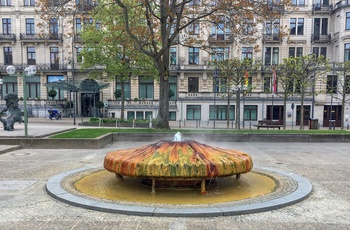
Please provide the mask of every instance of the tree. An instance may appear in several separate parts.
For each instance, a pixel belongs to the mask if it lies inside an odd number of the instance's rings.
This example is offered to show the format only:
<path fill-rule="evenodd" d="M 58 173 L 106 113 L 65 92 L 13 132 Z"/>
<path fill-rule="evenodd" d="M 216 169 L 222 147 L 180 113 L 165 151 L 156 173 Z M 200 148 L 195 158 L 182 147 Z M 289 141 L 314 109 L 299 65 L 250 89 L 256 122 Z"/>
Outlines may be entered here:
<path fill-rule="evenodd" d="M 278 85 L 283 89 L 281 93 L 277 94 L 282 96 L 284 104 L 284 108 L 288 108 L 287 107 L 287 100 L 294 95 L 294 91 L 293 86 L 294 88 L 294 82 L 296 82 L 296 77 L 294 73 L 295 72 L 294 65 L 294 60 L 292 59 L 284 59 L 282 63 L 278 65 L 274 66 L 276 73 L 276 77 L 278 80 Z M 283 121 L 283 128 L 286 129 L 286 123 L 287 111 L 286 109 L 284 110 Z"/>
<path fill-rule="evenodd" d="M 227 32 L 230 32 L 232 41 L 241 42 L 248 42 L 257 38 L 255 31 L 258 29 L 255 25 L 265 20 L 279 17 L 284 8 L 284 6 L 290 0 L 272 1 L 254 1 L 239 0 L 235 1 L 229 0 L 215 1 L 213 5 L 213 1 L 185 0 L 172 0 L 168 1 L 150 0 L 133 1 L 131 0 L 103 0 L 94 5 L 97 11 L 103 8 L 108 8 L 114 5 L 118 7 L 114 13 L 119 16 L 118 23 L 114 29 L 120 32 L 126 33 L 130 44 L 139 52 L 151 59 L 157 71 L 157 77 L 160 89 L 158 114 L 153 127 L 170 129 L 169 122 L 169 53 L 171 45 L 180 44 L 186 46 L 193 46 L 205 49 L 210 46 L 208 42 L 210 39 L 210 28 L 213 24 L 217 24 L 219 29 L 223 29 L 218 25 L 223 21 L 228 25 Z M 65 15 L 64 11 L 66 2 L 54 2 L 62 7 L 56 7 L 57 14 L 61 15 Z M 199 37 L 191 35 L 191 30 L 198 28 L 199 24 L 204 36 Z M 40 11 L 45 11 L 48 7 L 47 0 L 40 0 L 40 2 L 45 3 L 40 5 Z M 107 41 L 99 40 L 103 43 Z"/>
<path fill-rule="evenodd" d="M 240 96 L 247 90 L 251 87 L 248 83 L 248 75 L 254 72 L 260 64 L 253 64 L 253 61 L 250 59 L 238 60 L 240 59 L 227 59 L 225 60 L 221 60 L 216 62 L 217 67 L 219 72 L 218 73 L 222 79 L 226 82 L 225 86 L 226 88 L 227 108 L 226 112 L 227 124 L 227 128 L 229 128 L 230 116 L 230 103 L 232 95 L 235 94 L 236 96 L 235 128 L 240 129 Z M 214 76 L 215 86 L 217 80 L 217 76 Z M 216 90 L 213 91 L 216 93 Z"/>
<path fill-rule="evenodd" d="M 56 97 L 57 93 L 57 91 L 53 89 L 52 89 L 48 92 L 48 96 L 52 98 L 52 100 Z"/>
<path fill-rule="evenodd" d="M 294 73 L 291 73 L 293 82 L 290 82 L 290 84 L 293 84 L 293 90 L 299 94 L 301 99 L 300 118 L 300 129 L 303 129 L 304 125 L 303 126 L 304 118 L 304 101 L 306 96 L 314 93 L 313 88 L 315 84 L 317 76 L 321 74 L 321 70 L 327 71 L 328 67 L 328 63 L 322 55 L 318 57 L 314 54 L 310 55 L 286 59 L 284 60 L 284 64 L 288 65 L 287 69 L 294 69 Z M 288 87 L 292 87 L 291 85 Z"/>
<path fill-rule="evenodd" d="M 338 83 L 337 92 L 335 95 L 335 97 L 341 100 L 342 109 L 341 114 L 341 129 L 344 129 L 345 108 L 345 104 L 350 98 L 349 99 L 350 92 L 350 61 L 346 61 L 348 62 L 338 63 L 334 63 L 333 69 L 334 68 L 336 74 L 340 77 Z M 332 87 L 334 83 L 332 81 Z M 333 93 L 333 88 L 332 91 Z"/>
<path fill-rule="evenodd" d="M 130 81 L 132 75 L 144 74 L 144 69 L 148 69 L 147 74 L 155 74 L 154 66 L 151 60 L 146 56 L 135 49 L 134 44 L 130 42 L 131 38 L 124 32 L 120 26 L 123 22 L 120 16 L 122 13 L 115 3 L 108 6 L 95 8 L 90 11 L 94 24 L 85 26 L 81 33 L 81 37 L 85 42 L 81 54 L 83 58 L 82 67 L 84 69 L 95 67 L 98 65 L 104 67 L 103 70 L 109 78 L 115 80 L 116 86 L 116 90 L 119 90 L 120 95 L 115 97 L 121 99 L 121 119 L 124 119 L 125 102 L 124 87 L 126 81 Z M 93 78 L 101 74 L 101 68 L 92 68 L 96 71 L 90 71 L 90 77 Z M 120 84 L 118 89 L 116 83 Z"/>

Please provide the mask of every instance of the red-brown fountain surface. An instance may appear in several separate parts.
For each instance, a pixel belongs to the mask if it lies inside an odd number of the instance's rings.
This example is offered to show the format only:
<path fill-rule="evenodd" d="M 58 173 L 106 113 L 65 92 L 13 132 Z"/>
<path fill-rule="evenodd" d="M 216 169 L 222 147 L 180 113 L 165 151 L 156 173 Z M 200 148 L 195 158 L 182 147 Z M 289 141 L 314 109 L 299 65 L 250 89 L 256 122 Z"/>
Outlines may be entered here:
<path fill-rule="evenodd" d="M 252 158 L 246 153 L 236 150 L 231 150 L 214 147 L 194 141 L 169 141 L 163 140 L 156 143 L 137 148 L 112 151 L 105 156 L 104 164 L 104 168 L 121 176 L 142 177 L 175 178 L 208 178 L 228 176 L 249 172 L 253 168 Z"/>

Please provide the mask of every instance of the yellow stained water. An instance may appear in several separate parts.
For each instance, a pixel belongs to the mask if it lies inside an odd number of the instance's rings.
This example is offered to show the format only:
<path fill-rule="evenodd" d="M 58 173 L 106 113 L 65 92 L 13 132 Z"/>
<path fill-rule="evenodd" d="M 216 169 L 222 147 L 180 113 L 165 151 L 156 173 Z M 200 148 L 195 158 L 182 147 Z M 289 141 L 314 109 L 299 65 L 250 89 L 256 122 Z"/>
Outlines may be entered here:
<path fill-rule="evenodd" d="M 170 189 L 156 188 L 156 193 L 151 193 L 151 187 L 141 184 L 141 180 L 127 177 L 123 180 L 116 178 L 114 173 L 103 170 L 98 172 L 85 176 L 74 183 L 75 188 L 80 192 L 89 196 L 116 201 L 149 203 L 156 204 L 190 204 L 188 205 L 211 204 L 242 200 L 265 195 L 270 193 L 275 190 L 276 185 L 275 181 L 268 176 L 259 173 L 251 172 L 242 175 L 238 181 L 235 176 L 222 178 L 218 178 L 217 183 L 211 183 L 207 188 L 208 194 L 200 194 L 200 188 L 182 189 Z"/>

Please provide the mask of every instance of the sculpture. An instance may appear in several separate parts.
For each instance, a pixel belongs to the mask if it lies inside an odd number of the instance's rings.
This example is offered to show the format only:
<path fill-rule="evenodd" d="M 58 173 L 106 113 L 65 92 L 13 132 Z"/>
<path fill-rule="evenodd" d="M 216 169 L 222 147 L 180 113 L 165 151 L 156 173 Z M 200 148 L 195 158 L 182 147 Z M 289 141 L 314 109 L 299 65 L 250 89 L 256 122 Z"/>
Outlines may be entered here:
<path fill-rule="evenodd" d="M 1 111 L 0 112 L 0 120 L 3 124 L 4 130 L 11 131 L 15 130 L 14 129 L 14 123 L 17 122 L 19 123 L 24 122 L 21 116 L 21 111 L 19 107 L 18 106 L 18 102 L 19 100 L 17 94 L 12 93 L 8 93 L 4 98 L 4 99 L 6 103 L 6 108 L 5 108 Z"/>

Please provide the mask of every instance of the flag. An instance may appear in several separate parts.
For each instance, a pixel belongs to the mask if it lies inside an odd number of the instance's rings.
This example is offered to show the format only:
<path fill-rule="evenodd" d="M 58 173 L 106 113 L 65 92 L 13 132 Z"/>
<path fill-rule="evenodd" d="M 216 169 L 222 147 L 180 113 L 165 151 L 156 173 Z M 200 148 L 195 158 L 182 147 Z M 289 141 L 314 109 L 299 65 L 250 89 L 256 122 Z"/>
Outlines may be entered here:
<path fill-rule="evenodd" d="M 275 66 L 273 66 L 272 75 L 273 82 L 272 83 L 272 89 L 273 93 L 276 93 L 277 91 L 277 81 L 276 70 Z"/>
<path fill-rule="evenodd" d="M 249 75 L 248 77 L 248 72 L 249 71 L 245 70 L 245 85 L 247 88 L 249 83 L 248 79 Z"/>

